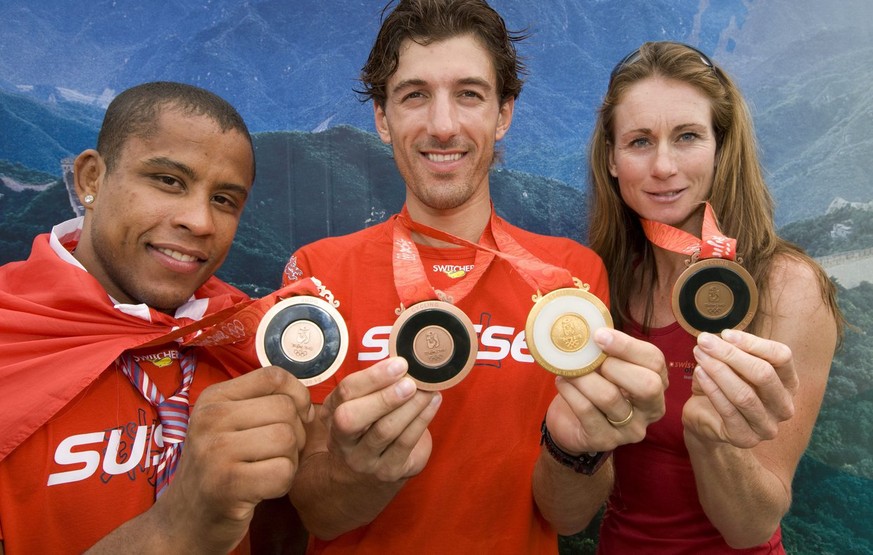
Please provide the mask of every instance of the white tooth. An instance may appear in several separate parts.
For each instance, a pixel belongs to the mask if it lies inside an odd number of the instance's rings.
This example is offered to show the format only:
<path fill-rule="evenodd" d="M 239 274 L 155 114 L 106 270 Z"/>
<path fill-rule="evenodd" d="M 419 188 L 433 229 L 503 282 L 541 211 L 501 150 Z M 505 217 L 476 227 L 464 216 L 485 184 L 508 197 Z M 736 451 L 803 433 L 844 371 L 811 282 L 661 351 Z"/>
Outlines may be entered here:
<path fill-rule="evenodd" d="M 164 248 L 160 248 L 159 251 L 172 258 L 179 261 L 186 262 L 191 262 L 196 260 L 196 257 L 184 254 L 179 252 Z"/>
<path fill-rule="evenodd" d="M 432 161 L 436 162 L 455 161 L 461 159 L 461 154 L 459 153 L 447 155 L 429 153 L 428 158 Z"/>

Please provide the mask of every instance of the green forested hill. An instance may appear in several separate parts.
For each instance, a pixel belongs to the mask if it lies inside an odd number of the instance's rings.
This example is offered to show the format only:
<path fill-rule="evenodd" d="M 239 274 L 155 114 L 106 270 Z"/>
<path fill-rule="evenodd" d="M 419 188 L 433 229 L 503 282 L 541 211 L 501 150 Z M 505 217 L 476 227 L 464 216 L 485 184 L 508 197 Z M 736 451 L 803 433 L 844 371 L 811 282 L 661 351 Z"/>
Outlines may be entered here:
<path fill-rule="evenodd" d="M 839 290 L 838 300 L 848 323 L 843 342 L 834 359 L 823 404 L 810 444 L 795 478 L 793 507 L 784 522 L 785 543 L 792 554 L 853 553 L 873 553 L 873 412 L 873 290 L 871 282 L 863 282 L 857 288 Z"/>
<path fill-rule="evenodd" d="M 794 222 L 780 229 L 780 235 L 789 240 L 803 247 L 811 256 L 821 257 L 843 252 L 851 251 L 873 247 L 873 211 L 863 210 L 847 206 L 816 218 Z"/>
<path fill-rule="evenodd" d="M 838 301 L 847 323 L 843 341 L 834 359 L 822 408 L 809 446 L 795 482 L 796 496 L 786 526 L 804 540 L 795 544 L 797 553 L 873 553 L 873 493 L 873 282 L 872 278 L 849 290 L 838 286 Z M 800 244 L 816 257 L 873 247 L 873 212 L 845 207 L 819 218 L 790 224 L 782 230 L 784 236 Z"/>

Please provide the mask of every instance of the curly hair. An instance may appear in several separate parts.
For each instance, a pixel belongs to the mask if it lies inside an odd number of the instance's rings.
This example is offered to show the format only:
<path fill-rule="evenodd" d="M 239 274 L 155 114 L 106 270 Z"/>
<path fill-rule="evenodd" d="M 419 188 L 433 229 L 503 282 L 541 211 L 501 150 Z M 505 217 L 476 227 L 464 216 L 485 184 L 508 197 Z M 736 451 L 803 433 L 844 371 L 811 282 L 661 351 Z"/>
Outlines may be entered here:
<path fill-rule="evenodd" d="M 387 99 L 386 86 L 387 82 L 397 69 L 401 45 L 407 39 L 422 45 L 427 45 L 461 35 L 473 35 L 491 55 L 497 78 L 497 89 L 502 103 L 511 98 L 517 98 L 521 91 L 526 70 L 516 51 L 515 44 L 528 36 L 522 32 L 516 33 L 508 30 L 502 17 L 483 0 L 401 0 L 384 20 L 360 77 L 364 89 L 356 92 L 362 95 L 364 101 L 372 100 L 383 108 Z M 391 1 L 383 10 L 383 15 L 391 7 Z"/>

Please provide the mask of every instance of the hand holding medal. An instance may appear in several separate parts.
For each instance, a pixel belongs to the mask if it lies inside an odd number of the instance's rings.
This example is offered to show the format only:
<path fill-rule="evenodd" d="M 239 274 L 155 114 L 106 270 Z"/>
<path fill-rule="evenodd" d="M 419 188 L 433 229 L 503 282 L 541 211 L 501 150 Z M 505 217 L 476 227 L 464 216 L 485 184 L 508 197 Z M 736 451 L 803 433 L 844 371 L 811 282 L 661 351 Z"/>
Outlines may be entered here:
<path fill-rule="evenodd" d="M 655 221 L 641 220 L 646 237 L 655 245 L 674 252 L 691 255 L 689 266 L 679 277 L 673 287 L 672 306 L 675 317 L 684 329 L 696 337 L 702 332 L 719 333 L 725 329 L 744 329 L 755 315 L 758 302 L 758 293 L 753 278 L 736 260 L 736 240 L 722 236 L 710 204 L 705 202 L 703 226 L 700 239 L 683 231 Z"/>

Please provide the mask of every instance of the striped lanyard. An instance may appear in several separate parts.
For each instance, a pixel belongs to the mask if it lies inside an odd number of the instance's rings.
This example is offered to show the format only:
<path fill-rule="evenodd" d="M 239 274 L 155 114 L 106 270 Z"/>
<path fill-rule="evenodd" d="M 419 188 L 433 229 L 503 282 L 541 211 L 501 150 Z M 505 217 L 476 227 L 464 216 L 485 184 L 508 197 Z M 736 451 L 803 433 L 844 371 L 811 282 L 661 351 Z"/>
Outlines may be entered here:
<path fill-rule="evenodd" d="M 161 424 L 161 431 L 159 435 L 163 449 L 160 456 L 156 472 L 156 498 L 162 494 L 176 468 L 188 427 L 189 409 L 189 390 L 194 377 L 196 361 L 193 353 L 190 349 L 182 352 L 180 363 L 182 371 L 182 378 L 180 386 L 172 396 L 166 400 L 146 373 L 130 354 L 125 353 L 116 360 L 116 364 L 133 385 L 152 406 L 156 408 Z"/>

